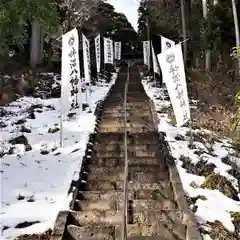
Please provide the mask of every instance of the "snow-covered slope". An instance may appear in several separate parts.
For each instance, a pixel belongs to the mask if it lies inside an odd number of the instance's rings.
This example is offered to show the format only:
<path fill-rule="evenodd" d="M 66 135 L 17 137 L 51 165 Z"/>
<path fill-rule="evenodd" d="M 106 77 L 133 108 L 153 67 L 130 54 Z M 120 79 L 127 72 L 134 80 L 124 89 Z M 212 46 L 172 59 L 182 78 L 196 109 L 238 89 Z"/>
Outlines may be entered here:
<path fill-rule="evenodd" d="M 107 84 L 103 81 L 92 87 L 92 91 L 88 101 L 89 107 L 81 114 L 72 118 L 64 120 L 64 147 L 59 149 L 60 130 L 59 132 L 60 98 L 48 99 L 44 99 L 29 97 L 25 97 L 21 98 L 7 106 L 0 109 L 0 138 L 1 170 L 0 174 L 1 186 L 1 201 L 0 230 L 2 233 L 2 239 L 9 237 L 14 237 L 22 234 L 43 232 L 49 228 L 52 228 L 56 217 L 59 211 L 68 209 L 71 196 L 67 194 L 73 177 L 77 179 L 86 147 L 89 138 L 89 134 L 93 132 L 95 125 L 95 118 L 94 111 L 98 101 L 103 99 L 116 79 L 116 73 L 111 83 Z"/>
<path fill-rule="evenodd" d="M 197 129 L 193 130 L 194 140 L 192 149 L 189 146 L 189 128 L 185 127 L 179 128 L 172 125 L 168 113 L 171 109 L 171 105 L 165 89 L 155 87 L 155 85 L 146 77 L 142 82 L 148 96 L 154 101 L 156 109 L 158 112 L 159 121 L 158 130 L 166 134 L 166 139 L 170 145 L 171 153 L 175 159 L 176 164 L 183 184 L 183 187 L 189 198 L 192 208 L 195 213 L 198 222 L 202 231 L 210 232 L 212 227 L 211 223 L 219 222 L 230 232 L 235 232 L 232 238 L 223 238 L 226 239 L 234 239 L 240 234 L 239 230 L 234 227 L 234 213 L 240 213 L 240 199 L 239 188 L 240 172 L 234 171 L 233 166 L 237 165 L 240 161 L 238 154 L 234 149 L 229 139 L 221 139 L 209 131 L 202 129 Z M 196 107 L 197 101 L 192 101 L 192 107 Z M 206 234 L 206 239 L 212 239 Z M 227 186 L 230 182 L 231 186 Z"/>

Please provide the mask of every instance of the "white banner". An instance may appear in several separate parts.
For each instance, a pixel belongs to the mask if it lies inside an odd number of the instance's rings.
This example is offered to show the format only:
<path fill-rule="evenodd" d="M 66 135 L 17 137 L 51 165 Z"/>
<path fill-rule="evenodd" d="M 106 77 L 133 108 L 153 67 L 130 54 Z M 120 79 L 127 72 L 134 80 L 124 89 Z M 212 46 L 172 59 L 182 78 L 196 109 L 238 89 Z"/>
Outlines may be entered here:
<path fill-rule="evenodd" d="M 100 71 L 101 61 L 101 51 L 100 38 L 100 34 L 98 34 L 95 38 L 95 47 L 96 61 L 97 73 L 101 72 Z"/>
<path fill-rule="evenodd" d="M 148 66 L 149 68 L 150 64 L 150 41 L 143 41 L 143 50 L 144 60 L 144 64 Z"/>
<path fill-rule="evenodd" d="M 121 42 L 114 42 L 114 56 L 116 60 L 121 60 Z"/>
<path fill-rule="evenodd" d="M 175 45 L 175 42 L 169 39 L 162 36 L 161 37 L 161 50 L 162 54 L 164 52 Z"/>
<path fill-rule="evenodd" d="M 82 35 L 83 52 L 84 69 L 85 83 L 90 83 L 91 79 L 91 71 L 90 54 L 90 46 L 89 41 L 84 35 L 83 33 Z"/>
<path fill-rule="evenodd" d="M 183 58 L 181 44 L 178 44 L 173 47 L 158 55 L 158 59 L 161 69 L 163 78 L 167 88 L 169 95 L 173 108 L 177 123 L 177 126 L 181 126 L 189 120 L 190 120 L 190 112 L 188 96 L 187 89 L 185 71 Z"/>
<path fill-rule="evenodd" d="M 79 43 L 78 32 L 76 28 L 73 29 L 62 36 L 62 55 L 61 78 L 61 114 L 67 113 L 76 109 L 82 109 L 81 104 L 81 83 L 80 76 L 79 53 Z"/>
<path fill-rule="evenodd" d="M 113 60 L 114 58 L 113 53 L 114 55 L 113 50 L 113 42 L 112 40 L 108 38 L 104 38 L 104 61 L 105 65 L 107 63 L 113 64 Z"/>
<path fill-rule="evenodd" d="M 155 73 L 160 74 L 160 69 L 158 61 L 153 47 L 153 44 L 151 44 L 152 46 L 151 47 L 152 51 L 153 63 L 153 69 Z"/>

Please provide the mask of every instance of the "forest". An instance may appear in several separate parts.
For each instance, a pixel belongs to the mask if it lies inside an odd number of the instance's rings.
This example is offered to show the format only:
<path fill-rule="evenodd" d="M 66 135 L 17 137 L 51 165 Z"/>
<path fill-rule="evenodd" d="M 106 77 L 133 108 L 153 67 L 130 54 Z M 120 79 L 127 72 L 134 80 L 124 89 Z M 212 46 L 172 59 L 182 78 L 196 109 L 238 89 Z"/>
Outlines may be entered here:
<path fill-rule="evenodd" d="M 0 7 L 0 128 L 3 132 L 0 139 L 0 160 L 3 167 L 0 174 L 7 174 L 3 179 L 5 185 L 13 188 L 12 192 L 19 194 L 13 201 L 35 203 L 40 199 L 38 190 L 34 190 L 31 196 L 21 192 L 10 180 L 15 173 L 17 181 L 22 183 L 19 177 L 24 166 L 37 162 L 33 172 L 42 169 L 51 172 L 46 179 L 50 182 L 62 177 L 55 185 L 61 189 L 61 197 L 70 190 L 64 176 L 69 169 L 69 164 L 64 165 L 67 157 L 74 163 L 71 170 L 78 167 L 72 153 L 83 151 L 77 157 L 78 161 L 85 153 L 84 146 L 88 144 L 88 135 L 95 130 L 94 108 L 97 108 L 99 99 L 107 94 L 117 73 L 116 66 L 105 66 L 102 60 L 100 78 L 97 71 L 94 41 L 97 34 L 101 36 L 101 53 L 104 47 L 103 38 L 108 38 L 116 42 L 121 42 L 122 59 L 143 54 L 143 41 L 151 40 L 156 55 L 161 54 L 161 35 L 177 43 L 181 43 L 185 68 L 187 88 L 191 113 L 191 124 L 180 128 L 175 127 L 176 121 L 166 89 L 158 90 L 163 86 L 162 76 L 154 73 L 153 64 L 148 68 L 142 64 L 139 68 L 142 83 L 156 103 L 156 111 L 167 128 L 159 131 L 164 132 L 178 165 L 179 174 L 184 185 L 188 203 L 194 213 L 198 216 L 198 228 L 202 235 L 208 235 L 214 240 L 228 240 L 239 239 L 240 227 L 239 201 L 240 197 L 240 164 L 240 52 L 240 0 L 138 0 L 138 30 L 134 29 L 127 15 L 118 11 L 106 0 L 1 0 Z M 69 139 L 70 146 L 63 155 L 59 150 L 58 141 L 60 128 L 59 119 L 61 91 L 61 70 L 62 36 L 74 28 L 79 32 L 79 57 L 83 55 L 82 32 L 90 42 L 91 74 L 91 83 L 89 89 L 90 100 L 77 119 L 74 114 L 65 121 L 70 127 L 66 131 L 66 143 Z M 8 211 L 11 206 L 7 200 L 2 204 L 7 212 L 1 215 L 10 221 L 0 227 L 9 236 L 17 229 L 17 235 L 23 234 L 20 230 L 49 220 L 54 214 L 45 214 L 43 220 L 17 222 L 20 213 Z M 45 200 L 54 205 L 48 209 L 58 212 L 61 204 L 57 200 L 58 193 L 53 192 L 54 182 Z M 39 179 L 36 173 L 36 185 L 44 185 L 45 171 Z M 31 178 L 24 172 L 26 179 L 21 190 L 31 184 Z M 78 62 L 81 70 L 85 67 L 82 56 Z M 193 150 L 188 143 L 188 138 L 194 139 Z M 3 196 L 8 200 L 10 194 L 5 190 Z M 35 120 L 41 114 L 41 120 L 35 125 Z M 24 145 L 24 150 L 18 149 L 16 145 Z M 49 165 L 40 168 L 46 161 Z M 64 207 L 69 205 L 65 198 Z M 20 167 L 15 166 L 16 158 L 18 163 Z M 47 240 L 51 233 L 46 232 Z M 13 167 L 13 173 L 7 170 Z M 25 218 L 33 219 L 31 215 Z M 27 158 L 28 154 L 34 154 Z"/>
<path fill-rule="evenodd" d="M 6 65 L 9 58 L 9 51 L 15 52 L 15 58 L 19 57 L 24 60 L 24 64 L 29 65 L 34 68 L 37 65 L 53 61 L 53 53 L 60 48 L 61 34 L 75 27 L 84 32 L 91 37 L 98 32 L 105 36 L 109 36 L 116 40 L 125 39 L 124 46 L 126 53 L 131 44 L 141 49 L 140 41 L 149 37 L 153 39 L 155 49 L 159 48 L 158 41 L 158 34 L 165 35 L 176 41 L 182 41 L 188 38 L 186 52 L 188 67 L 198 69 L 204 69 L 209 72 L 217 72 L 224 69 L 229 74 L 235 67 L 236 62 L 231 58 L 232 48 L 236 46 L 236 35 L 235 31 L 233 13 L 231 1 L 227 0 L 221 0 L 217 1 L 209 0 L 206 3 L 206 12 L 203 8 L 202 1 L 191 0 L 176 1 L 172 0 L 162 1 L 141 0 L 139 9 L 138 32 L 135 32 L 124 14 L 115 12 L 113 7 L 105 1 L 97 0 L 83 0 L 79 1 L 69 0 L 42 0 L 37 2 L 26 0 L 11 0 L 5 1 L 1 4 L 0 20 L 1 52 L 1 68 Z M 205 57 L 202 55 L 208 51 L 208 59 L 206 64 L 204 64 Z M 240 3 L 236 0 L 236 9 L 240 9 Z M 149 24 L 150 36 L 147 33 L 147 24 Z"/>

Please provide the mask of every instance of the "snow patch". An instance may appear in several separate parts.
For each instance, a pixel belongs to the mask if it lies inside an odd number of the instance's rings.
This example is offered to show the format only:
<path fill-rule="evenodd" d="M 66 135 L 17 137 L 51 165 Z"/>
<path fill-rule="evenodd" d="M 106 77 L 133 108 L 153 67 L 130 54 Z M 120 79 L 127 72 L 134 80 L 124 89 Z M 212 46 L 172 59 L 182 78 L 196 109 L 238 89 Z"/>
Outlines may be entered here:
<path fill-rule="evenodd" d="M 63 148 L 59 148 L 60 133 L 59 129 L 60 113 L 60 98 L 48 99 L 44 99 L 29 97 L 23 97 L 5 107 L 0 108 L 4 113 L 0 118 L 0 122 L 5 123 L 5 127 L 0 128 L 0 153 L 3 157 L 0 159 L 1 167 L 0 171 L 1 189 L 0 230 L 2 233 L 2 239 L 13 239 L 22 234 L 30 234 L 43 232 L 53 227 L 56 217 L 59 211 L 69 209 L 69 204 L 72 198 L 72 194 L 68 195 L 68 190 L 73 179 L 78 179 L 78 177 L 89 136 L 94 130 L 96 118 L 94 112 L 99 101 L 104 99 L 110 88 L 115 82 L 117 75 L 115 72 L 113 78 L 110 84 L 106 84 L 103 79 L 97 85 L 91 87 L 92 91 L 88 99 L 89 108 L 71 119 L 64 118 L 63 127 L 64 135 Z M 23 134 L 26 138 L 23 143 L 14 145 L 8 142 Z M 17 225 L 25 222 L 29 222 L 29 227 L 16 228 Z M 27 132 L 21 133 L 22 126 L 28 129 Z M 29 117 L 30 109 L 35 118 Z M 20 124 L 15 124 L 20 120 Z M 29 149 L 26 151 L 27 145 Z"/>
<path fill-rule="evenodd" d="M 232 147 L 229 139 L 219 139 L 219 142 L 215 142 L 211 145 L 206 141 L 194 141 L 194 149 L 189 148 L 189 137 L 187 133 L 191 130 L 187 127 L 176 127 L 170 124 L 170 120 L 167 113 L 163 113 L 163 110 L 171 106 L 171 102 L 166 100 L 167 96 L 164 93 L 167 89 L 157 88 L 149 78 L 143 78 L 142 83 L 147 94 L 154 103 L 158 114 L 159 121 L 158 130 L 166 133 L 166 140 L 168 141 L 171 151 L 172 156 L 175 158 L 176 165 L 178 169 L 184 190 L 190 198 L 202 196 L 207 200 L 197 199 L 195 205 L 197 206 L 197 210 L 195 213 L 197 220 L 202 226 L 207 225 L 208 222 L 220 221 L 226 229 L 232 232 L 235 230 L 230 213 L 231 212 L 240 212 L 240 201 L 236 201 L 226 196 L 218 190 L 212 190 L 201 188 L 201 187 L 206 177 L 187 173 L 186 169 L 182 168 L 183 162 L 179 159 L 183 156 L 189 158 L 192 164 L 197 164 L 200 160 L 204 160 L 208 164 L 212 163 L 215 164 L 214 172 L 226 177 L 233 185 L 235 189 L 239 192 L 238 180 L 228 173 L 231 168 L 232 167 L 222 162 L 222 158 L 229 156 L 235 152 Z M 207 134 L 212 134 L 210 131 L 197 129 L 192 131 L 197 134 L 201 131 Z M 175 140 L 178 135 L 184 136 L 182 140 Z M 196 150 L 202 150 L 202 153 L 196 155 Z M 235 162 L 240 162 L 239 158 L 235 157 Z M 210 239 L 209 235 L 205 235 L 204 239 Z M 197 101 L 191 101 L 193 105 L 197 103 Z M 209 146 L 213 150 L 209 151 Z"/>

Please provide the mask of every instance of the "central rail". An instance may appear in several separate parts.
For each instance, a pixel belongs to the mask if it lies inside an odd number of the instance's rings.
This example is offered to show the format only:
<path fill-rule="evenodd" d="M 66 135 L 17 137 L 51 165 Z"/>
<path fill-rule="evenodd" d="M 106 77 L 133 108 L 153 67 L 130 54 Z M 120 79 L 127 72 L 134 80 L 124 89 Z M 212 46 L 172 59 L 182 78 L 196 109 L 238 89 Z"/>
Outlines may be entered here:
<path fill-rule="evenodd" d="M 127 74 L 127 78 L 125 83 L 124 96 L 124 161 L 124 196 L 123 215 L 122 236 L 122 240 L 126 240 L 127 236 L 126 231 L 127 233 L 128 206 L 128 159 L 127 140 L 127 98 L 129 79 L 129 64 L 128 62 Z"/>

